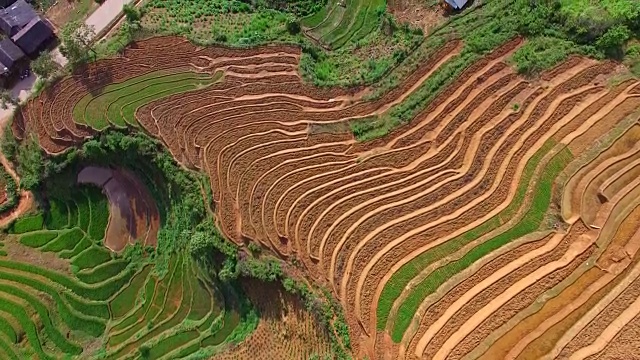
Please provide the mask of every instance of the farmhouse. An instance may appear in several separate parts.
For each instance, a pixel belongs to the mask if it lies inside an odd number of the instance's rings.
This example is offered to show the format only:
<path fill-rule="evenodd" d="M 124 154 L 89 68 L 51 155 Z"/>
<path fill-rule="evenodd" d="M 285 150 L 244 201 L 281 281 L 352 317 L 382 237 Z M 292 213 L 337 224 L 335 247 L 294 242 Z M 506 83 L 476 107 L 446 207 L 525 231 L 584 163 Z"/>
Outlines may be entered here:
<path fill-rule="evenodd" d="M 53 37 L 53 31 L 45 19 L 39 16 L 29 3 L 24 0 L 19 0 L 9 6 L 0 10 L 0 30 L 9 37 L 28 55 L 34 54 L 39 49 L 50 39 Z"/>
<path fill-rule="evenodd" d="M 16 64 L 22 60 L 25 56 L 24 52 L 9 39 L 3 39 L 0 43 L 0 73 L 5 74 L 9 72 Z"/>

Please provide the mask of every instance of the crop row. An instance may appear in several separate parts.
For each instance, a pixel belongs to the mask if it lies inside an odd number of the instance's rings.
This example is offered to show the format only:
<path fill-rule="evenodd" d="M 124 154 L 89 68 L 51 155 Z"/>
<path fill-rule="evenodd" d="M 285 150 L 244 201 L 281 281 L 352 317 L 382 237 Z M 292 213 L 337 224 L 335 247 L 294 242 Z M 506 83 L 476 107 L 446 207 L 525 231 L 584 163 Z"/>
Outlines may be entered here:
<path fill-rule="evenodd" d="M 314 88 L 286 70 L 299 61 L 299 50 L 285 46 L 250 49 L 197 48 L 176 38 L 157 38 L 139 42 L 125 52 L 125 57 L 100 61 L 57 84 L 59 107 L 47 107 L 48 117 L 37 118 L 41 109 L 28 104 L 25 111 L 27 127 L 52 141 L 75 143 L 82 134 L 82 123 L 138 125 L 164 142 L 180 163 L 208 172 L 216 204 L 216 219 L 225 235 L 239 244 L 255 241 L 286 257 L 294 253 L 313 278 L 332 289 L 344 306 L 353 339 L 374 335 L 388 330 L 391 340 L 410 350 L 462 357 L 515 312 L 525 311 L 536 297 L 559 285 L 559 279 L 570 275 L 597 250 L 589 246 L 566 258 L 561 255 L 570 251 L 566 241 L 527 262 L 528 266 L 499 278 L 482 269 L 493 282 L 482 291 L 482 299 L 450 309 L 455 299 L 443 295 L 449 285 L 472 286 L 465 278 L 500 254 L 515 255 L 515 245 L 550 221 L 545 215 L 553 207 L 554 180 L 573 158 L 562 142 L 592 142 L 586 134 L 604 132 L 632 106 L 635 95 L 619 86 L 605 87 L 601 79 L 615 70 L 615 65 L 574 58 L 534 82 L 517 76 L 505 61 L 524 41 L 517 38 L 480 59 L 476 53 L 460 52 L 459 42 L 449 43 L 393 90 L 369 102 L 356 90 Z M 111 302 L 110 313 L 118 320 L 109 326 L 107 357 L 116 358 L 142 349 L 153 358 L 166 354 L 185 356 L 200 346 L 216 347 L 235 329 L 232 310 L 212 319 L 205 301 L 198 307 L 188 259 L 173 260 L 168 274 L 161 278 L 146 268 L 138 271 L 101 253 L 94 242 L 104 237 L 106 206 L 90 196 L 87 226 L 74 226 L 72 204 L 68 201 L 52 206 L 52 217 L 13 224 L 26 244 L 60 251 L 88 281 L 81 285 L 55 280 L 82 299 Z M 332 1 L 323 12 L 302 21 L 307 31 L 334 48 L 362 35 L 378 20 L 375 1 L 352 0 L 343 7 Z M 387 137 L 361 143 L 349 131 L 350 126 L 372 118 L 405 123 Z M 600 178 L 583 192 L 591 199 L 601 184 L 610 196 L 624 188 L 638 167 L 631 161 L 611 167 L 610 183 Z M 206 319 L 224 331 L 195 328 L 177 330 L 197 307 L 199 320 Z M 123 291 L 87 290 L 105 284 L 95 279 L 100 269 L 117 275 L 109 281 Z M 494 296 L 526 278 L 527 288 L 501 299 Z M 208 85 L 177 94 L 180 85 L 191 86 L 193 80 Z M 77 124 L 59 123 L 56 117 L 72 114 Z M 439 320 L 437 332 L 431 320 L 448 310 L 453 313 Z M 494 316 L 478 315 L 488 305 L 496 306 Z M 595 219 L 596 211 L 608 205 L 587 205 Z M 534 266 L 545 272 L 533 282 Z M 88 86 L 75 86 L 85 74 Z M 77 239 L 75 248 L 67 244 L 66 237 Z M 78 227 L 88 236 L 78 241 Z M 466 331 L 478 327 L 475 338 Z M 113 76 L 99 75 L 100 68 Z"/>

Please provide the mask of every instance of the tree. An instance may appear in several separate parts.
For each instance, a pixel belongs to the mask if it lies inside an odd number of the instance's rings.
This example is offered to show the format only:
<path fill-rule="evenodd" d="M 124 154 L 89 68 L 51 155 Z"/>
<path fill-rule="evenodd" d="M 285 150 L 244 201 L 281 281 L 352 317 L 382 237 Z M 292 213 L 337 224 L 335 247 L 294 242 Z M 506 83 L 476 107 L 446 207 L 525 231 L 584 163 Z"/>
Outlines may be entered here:
<path fill-rule="evenodd" d="M 0 92 L 0 107 L 5 110 L 11 105 L 17 105 L 18 103 L 16 99 L 14 99 L 10 91 L 6 89 L 1 89 Z"/>
<path fill-rule="evenodd" d="M 611 56 L 617 57 L 621 56 L 622 52 L 622 46 L 630 39 L 631 33 L 627 26 L 623 25 L 615 25 L 610 28 L 597 40 L 596 45 L 599 49 Z"/>
<path fill-rule="evenodd" d="M 89 53 L 91 52 L 95 55 L 95 50 L 92 48 L 91 43 L 95 35 L 94 27 L 78 21 L 73 21 L 65 25 L 60 34 L 62 44 L 60 48 L 61 52 L 69 61 L 72 65 L 76 65 L 85 62 L 89 59 Z"/>
<path fill-rule="evenodd" d="M 47 80 L 57 69 L 57 65 L 54 61 L 52 56 L 50 52 L 46 51 L 42 53 L 41 52 L 40 56 L 31 62 L 31 70 L 39 76 Z"/>
<path fill-rule="evenodd" d="M 129 4 L 125 4 L 123 8 L 123 12 L 126 18 L 127 22 L 132 23 L 137 23 L 139 22 L 141 18 L 141 14 L 139 10 L 133 6 Z"/>

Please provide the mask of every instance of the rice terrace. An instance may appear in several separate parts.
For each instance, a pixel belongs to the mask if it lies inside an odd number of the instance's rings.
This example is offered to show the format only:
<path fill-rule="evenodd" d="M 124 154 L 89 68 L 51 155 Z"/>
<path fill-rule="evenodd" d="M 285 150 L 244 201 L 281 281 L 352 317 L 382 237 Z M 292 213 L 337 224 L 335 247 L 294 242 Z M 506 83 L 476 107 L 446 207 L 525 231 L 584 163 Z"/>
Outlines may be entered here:
<path fill-rule="evenodd" d="M 97 41 L 87 44 L 63 29 L 58 36 L 70 64 L 40 76 L 33 95 L 18 105 L 2 131 L 0 192 L 0 359 L 312 359 L 640 359 L 640 3 L 633 0 L 324 0 L 145 0 L 126 5 L 121 19 Z"/>

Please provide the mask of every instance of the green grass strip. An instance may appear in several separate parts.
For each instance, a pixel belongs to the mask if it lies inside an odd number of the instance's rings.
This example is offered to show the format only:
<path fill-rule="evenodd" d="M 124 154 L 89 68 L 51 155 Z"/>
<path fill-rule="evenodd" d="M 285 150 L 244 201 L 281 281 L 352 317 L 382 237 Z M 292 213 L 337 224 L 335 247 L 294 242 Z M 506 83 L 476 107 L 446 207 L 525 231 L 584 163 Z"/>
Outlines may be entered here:
<path fill-rule="evenodd" d="M 335 41 L 339 39 L 341 36 L 345 36 L 352 30 L 353 24 L 357 19 L 357 16 L 364 11 L 366 13 L 366 4 L 364 4 L 365 0 L 353 0 L 351 1 L 347 1 L 347 6 L 338 25 L 334 26 L 329 32 L 324 33 L 320 40 L 325 43 L 333 47 Z"/>
<path fill-rule="evenodd" d="M 73 227 L 80 226 L 79 223 L 79 215 L 78 213 L 79 211 L 77 203 L 73 200 L 69 200 L 67 204 L 69 209 L 69 227 Z"/>
<path fill-rule="evenodd" d="M 86 117 L 87 113 L 93 113 L 105 110 L 112 98 L 111 93 L 134 86 L 137 84 L 160 77 L 165 76 L 171 73 L 164 71 L 157 71 L 126 80 L 125 82 L 110 84 L 100 90 L 99 95 L 88 94 L 78 101 L 74 107 L 72 114 L 75 122 L 87 124 Z"/>
<path fill-rule="evenodd" d="M 72 329 L 77 330 L 81 330 L 95 337 L 99 336 L 104 332 L 105 324 L 98 321 L 82 318 L 72 312 L 69 305 L 61 298 L 59 290 L 41 282 L 27 277 L 6 272 L 0 270 L 0 279 L 17 283 L 22 284 L 44 293 L 52 297 L 56 304 L 59 313 L 64 322 Z M 0 290 L 9 291 L 5 288 L 0 287 Z M 83 309 L 75 309 L 82 313 Z M 18 294 L 12 293 L 12 295 L 19 296 Z"/>
<path fill-rule="evenodd" d="M 413 278 L 419 275 L 421 271 L 436 261 L 459 250 L 467 244 L 475 240 L 484 234 L 498 228 L 502 222 L 512 217 L 524 202 L 525 196 L 535 170 L 542 159 L 555 145 L 555 141 L 547 141 L 529 160 L 526 165 L 512 201 L 503 211 L 476 227 L 451 240 L 426 251 L 404 265 L 396 272 L 392 276 L 383 288 L 377 307 L 377 327 L 380 331 L 385 329 L 393 304 Z"/>
<path fill-rule="evenodd" d="M 133 78 L 123 83 L 107 86 L 102 93 L 85 105 L 85 101 L 81 101 L 74 109 L 76 116 L 80 116 L 81 111 L 85 123 L 97 129 L 105 129 L 111 124 L 121 127 L 129 125 L 137 126 L 137 120 L 121 115 L 121 108 L 128 103 L 140 101 L 139 105 L 182 91 L 185 86 L 194 89 L 201 85 L 212 82 L 212 77 L 207 74 L 200 74 L 193 72 L 182 72 L 176 73 L 158 72 L 142 76 L 143 79 Z M 86 107 L 83 111 L 75 109 L 79 107 Z M 158 96 L 149 96 L 157 92 Z"/>
<path fill-rule="evenodd" d="M 211 312 L 213 304 L 214 299 L 212 295 L 207 288 L 204 282 L 200 279 L 194 274 L 191 274 L 190 278 L 192 282 L 191 286 L 193 290 L 193 294 L 192 307 L 191 311 L 188 317 L 191 320 L 197 321 L 203 319 Z"/>
<path fill-rule="evenodd" d="M 149 276 L 145 284 L 142 301 L 143 301 L 142 306 L 139 306 L 134 313 L 131 314 L 118 323 L 111 328 L 112 332 L 117 332 L 122 331 L 128 328 L 133 325 L 146 314 L 152 303 L 152 301 L 155 291 L 156 282 L 154 276 Z"/>
<path fill-rule="evenodd" d="M 6 355 L 8 360 L 19 360 L 18 356 L 16 354 L 10 344 L 8 344 L 5 340 L 0 337 L 0 350 L 2 350 Z"/>
<path fill-rule="evenodd" d="M 223 323 L 222 327 L 217 331 L 206 337 L 201 343 L 201 347 L 205 347 L 218 345 L 222 343 L 233 331 L 237 327 L 241 320 L 239 312 L 238 312 L 233 309 L 227 309 L 224 316 Z"/>
<path fill-rule="evenodd" d="M 43 227 L 44 220 L 42 214 L 38 214 L 36 215 L 28 216 L 17 219 L 11 227 L 9 232 L 13 234 L 21 234 L 34 231 L 41 230 Z"/>
<path fill-rule="evenodd" d="M 42 276 L 67 288 L 80 297 L 95 301 L 106 301 L 124 286 L 134 274 L 134 270 L 130 269 L 107 283 L 103 283 L 93 286 L 82 284 L 58 273 L 50 270 L 21 263 L 3 260 L 0 260 L 0 267 L 21 271 Z"/>
<path fill-rule="evenodd" d="M 180 332 L 170 336 L 160 341 L 150 348 L 149 352 L 145 359 L 153 360 L 158 359 L 174 350 L 179 348 L 197 339 L 200 335 L 197 330 L 189 330 L 191 331 Z M 191 351 L 183 353 L 181 352 L 178 358 L 182 358 L 198 350 L 200 345 L 197 342 L 195 347 L 190 346 L 184 349 L 195 349 Z"/>
<path fill-rule="evenodd" d="M 83 231 L 77 227 L 68 231 L 60 233 L 60 234 L 57 238 L 43 246 L 40 250 L 46 252 L 59 252 L 65 250 L 73 250 L 74 248 L 83 238 L 85 236 Z"/>
<path fill-rule="evenodd" d="M 327 17 L 331 9 L 337 6 L 337 0 L 329 0 L 325 6 L 315 13 L 311 15 L 305 17 L 300 20 L 301 25 L 305 27 L 310 28 L 317 26 Z"/>
<path fill-rule="evenodd" d="M 53 198 L 49 202 L 49 208 L 45 216 L 45 228 L 53 230 L 57 230 L 65 228 L 69 226 L 69 210 L 67 204 L 62 200 Z"/>
<path fill-rule="evenodd" d="M 108 221 L 109 215 L 108 202 L 106 196 L 97 188 L 91 187 L 87 189 L 87 195 L 89 199 L 90 207 L 90 221 L 88 229 L 88 234 L 92 240 L 101 240 L 104 238 Z"/>
<path fill-rule="evenodd" d="M 90 202 L 86 192 L 82 191 L 78 192 L 78 196 L 74 198 L 76 204 L 78 209 L 78 225 L 83 231 L 87 232 L 91 221 L 91 213 Z"/>
<path fill-rule="evenodd" d="M 133 277 L 130 283 L 116 296 L 113 299 L 109 304 L 113 318 L 117 319 L 123 317 L 133 309 L 139 294 L 144 289 L 144 285 L 153 266 L 147 265 Z"/>
<path fill-rule="evenodd" d="M 126 269 L 129 264 L 129 261 L 124 259 L 117 259 L 100 265 L 90 270 L 83 270 L 75 274 L 82 282 L 89 284 L 94 284 L 106 281 L 111 278 L 119 274 Z"/>
<path fill-rule="evenodd" d="M 93 268 L 100 265 L 112 260 L 112 256 L 110 252 L 104 248 L 96 246 L 92 246 L 82 252 L 72 259 L 71 264 L 76 267 L 80 270 Z"/>
<path fill-rule="evenodd" d="M 354 30 L 351 38 L 346 40 L 351 40 L 351 42 L 356 42 L 361 39 L 365 37 L 375 31 L 380 25 L 381 20 L 377 13 L 377 9 L 385 6 L 385 1 L 381 0 L 371 0 L 369 4 L 368 10 L 363 25 L 359 28 Z M 342 46 L 343 44 L 338 44 L 335 46 Z"/>
<path fill-rule="evenodd" d="M 14 345 L 18 343 L 18 336 L 15 330 L 12 326 L 7 320 L 0 316 L 0 332 L 4 333 Z"/>
<path fill-rule="evenodd" d="M 38 334 L 38 330 L 28 314 L 23 307 L 7 299 L 0 299 L 0 310 L 11 314 L 15 317 L 24 331 L 30 345 L 41 360 L 53 360 L 53 358 L 44 352 Z"/>
<path fill-rule="evenodd" d="M 74 355 L 78 355 L 83 352 L 81 347 L 68 341 L 57 329 L 52 322 L 50 318 L 48 309 L 34 296 L 13 286 L 2 284 L 0 284 L 0 291 L 25 300 L 29 305 L 35 309 L 42 323 L 44 330 L 48 337 L 62 352 Z M 61 313 L 61 317 L 65 320 L 65 314 Z"/>
<path fill-rule="evenodd" d="M 92 246 L 92 241 L 85 235 L 76 245 L 73 249 L 69 250 L 63 250 L 58 253 L 58 256 L 64 259 L 70 259 L 81 253 L 83 251 L 91 246 Z"/>
<path fill-rule="evenodd" d="M 337 27 L 340 23 L 349 6 L 353 6 L 353 3 L 357 0 L 345 0 L 345 4 L 346 8 L 342 6 L 336 5 L 333 9 L 322 22 L 315 26 L 311 33 L 318 39 L 324 36 L 331 31 Z"/>
<path fill-rule="evenodd" d="M 28 233 L 20 236 L 20 243 L 29 247 L 38 248 L 48 244 L 50 242 L 57 237 L 59 233 L 57 231 L 47 230 L 40 230 L 42 231 Z"/>
<path fill-rule="evenodd" d="M 188 288 L 188 280 L 183 276 L 176 274 L 170 283 L 168 294 L 175 294 L 179 291 L 173 291 L 175 283 L 181 284 L 183 288 L 183 294 L 179 306 L 173 314 L 169 313 L 167 310 L 167 306 L 163 306 L 160 316 L 157 317 L 146 324 L 151 324 L 152 329 L 141 337 L 137 338 L 132 342 L 109 357 L 113 359 L 120 358 L 120 356 L 130 352 L 133 348 L 137 348 L 148 341 L 160 336 L 166 332 L 181 324 L 188 314 L 190 310 L 191 298 L 191 289 Z M 166 316 L 171 315 L 173 316 L 164 321 Z M 152 325 L 158 323 L 160 326 L 155 327 Z"/>
<path fill-rule="evenodd" d="M 151 303 L 145 312 L 144 315 L 143 321 L 139 321 L 132 326 L 128 328 L 123 332 L 111 337 L 108 342 L 110 346 L 115 346 L 123 343 L 132 338 L 135 334 L 146 326 L 152 326 L 151 324 L 157 321 L 157 318 L 164 309 L 165 301 L 172 283 L 175 276 L 176 270 L 181 265 L 181 261 L 178 265 L 171 266 L 170 270 L 170 274 L 160 281 L 156 293 L 155 291 L 156 296 L 150 301 Z"/>
<path fill-rule="evenodd" d="M 419 112 L 426 108 L 428 104 L 436 98 L 445 87 L 453 83 L 464 70 L 478 59 L 478 55 L 471 53 L 456 55 L 442 65 L 424 82 L 401 103 L 392 108 L 387 112 L 376 118 L 369 118 L 353 121 L 350 125 L 353 133 L 357 140 L 363 142 L 379 138 L 384 136 L 397 127 L 401 125 L 409 122 L 417 116 Z"/>
<path fill-rule="evenodd" d="M 135 91 L 133 91 L 115 98 L 113 103 L 108 106 L 107 112 L 109 120 L 117 120 L 118 125 L 127 126 L 125 125 L 139 126 L 135 117 L 135 112 L 138 107 L 158 99 L 178 93 L 197 89 L 200 86 L 204 86 L 213 82 L 221 77 L 217 74 L 213 77 L 207 74 L 189 73 L 181 73 L 158 79 L 154 82 L 149 82 Z"/>
<path fill-rule="evenodd" d="M 126 123 L 132 126 L 139 126 L 135 117 L 135 113 L 139 107 L 158 99 L 164 98 L 174 94 L 196 90 L 200 87 L 206 85 L 203 83 L 177 83 L 168 89 L 164 89 L 158 85 L 145 90 L 140 93 L 136 100 L 130 102 L 123 105 L 120 110 L 123 118 Z"/>
<path fill-rule="evenodd" d="M 520 222 L 512 228 L 488 241 L 481 244 L 471 250 L 460 259 L 450 263 L 434 271 L 418 285 L 398 308 L 398 315 L 392 329 L 392 340 L 397 343 L 401 341 L 404 334 L 423 299 L 434 291 L 453 275 L 465 269 L 484 256 L 516 239 L 534 231 L 539 228 L 550 204 L 553 184 L 556 178 L 565 167 L 569 164 L 573 157 L 569 150 L 565 147 L 549 161 L 545 168 L 532 196 L 532 204 Z"/>

